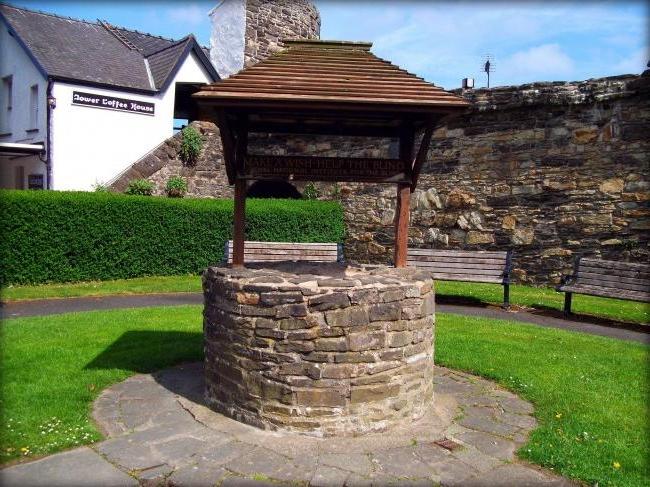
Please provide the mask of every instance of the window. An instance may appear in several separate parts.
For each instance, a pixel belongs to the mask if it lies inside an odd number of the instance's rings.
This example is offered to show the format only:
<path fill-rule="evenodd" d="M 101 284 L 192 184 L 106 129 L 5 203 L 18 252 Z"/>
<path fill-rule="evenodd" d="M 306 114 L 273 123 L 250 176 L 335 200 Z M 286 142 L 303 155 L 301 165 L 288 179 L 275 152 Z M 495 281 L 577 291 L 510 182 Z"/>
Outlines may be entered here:
<path fill-rule="evenodd" d="M 39 105 L 38 100 L 38 85 L 32 85 L 30 89 L 30 121 L 29 130 L 38 130 L 38 109 Z"/>
<path fill-rule="evenodd" d="M 10 117 L 12 108 L 13 96 L 13 81 L 12 76 L 7 76 L 2 78 L 2 84 L 0 96 L 0 108 L 2 113 L 0 113 L 0 133 L 10 133 Z"/>

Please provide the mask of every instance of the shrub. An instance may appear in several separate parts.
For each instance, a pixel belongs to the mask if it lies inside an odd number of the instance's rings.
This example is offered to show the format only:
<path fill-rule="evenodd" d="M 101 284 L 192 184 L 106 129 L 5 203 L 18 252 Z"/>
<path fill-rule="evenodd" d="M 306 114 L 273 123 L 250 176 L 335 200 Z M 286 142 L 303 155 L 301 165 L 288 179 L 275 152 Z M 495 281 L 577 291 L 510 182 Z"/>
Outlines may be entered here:
<path fill-rule="evenodd" d="M 151 196 L 154 190 L 154 185 L 152 182 L 145 179 L 135 179 L 130 181 L 129 181 L 128 185 L 124 192 L 124 193 L 128 195 Z"/>
<path fill-rule="evenodd" d="M 182 137 L 179 155 L 182 161 L 187 165 L 193 165 L 199 157 L 203 144 L 203 140 L 199 132 L 194 127 L 188 126 L 183 129 L 181 133 Z"/>
<path fill-rule="evenodd" d="M 307 183 L 304 189 L 302 194 L 304 199 L 313 200 L 315 200 L 319 198 L 320 194 L 314 183 L 310 182 L 308 183 Z"/>
<path fill-rule="evenodd" d="M 91 187 L 93 187 L 93 191 L 98 192 L 105 193 L 110 191 L 108 187 L 104 184 L 99 182 L 97 182 Z"/>
<path fill-rule="evenodd" d="M 166 191 L 168 196 L 174 198 L 180 198 L 184 197 L 187 191 L 187 183 L 185 179 L 180 176 L 173 176 L 168 179 L 166 186 Z"/>
<path fill-rule="evenodd" d="M 232 237 L 232 223 L 233 205 L 231 200 L 155 198 L 108 193 L 1 190 L 0 195 L 0 285 L 116 279 L 153 275 L 199 273 L 207 266 L 217 264 L 222 260 L 225 242 Z M 246 237 L 251 240 L 310 242 L 341 242 L 344 234 L 343 211 L 338 203 L 316 201 L 252 199 L 247 201 Z"/>

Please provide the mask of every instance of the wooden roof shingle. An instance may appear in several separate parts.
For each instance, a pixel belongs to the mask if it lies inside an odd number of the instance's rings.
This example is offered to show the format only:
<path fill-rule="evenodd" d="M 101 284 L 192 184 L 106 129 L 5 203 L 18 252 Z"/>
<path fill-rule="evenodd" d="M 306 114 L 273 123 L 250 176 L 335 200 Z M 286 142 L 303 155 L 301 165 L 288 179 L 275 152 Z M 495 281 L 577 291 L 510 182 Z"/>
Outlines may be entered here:
<path fill-rule="evenodd" d="M 286 48 L 224 80 L 205 86 L 195 96 L 200 100 L 210 101 L 217 105 L 230 106 L 244 102 L 248 104 L 307 103 L 335 104 L 341 108 L 359 105 L 420 111 L 435 111 L 439 109 L 465 109 L 468 105 L 467 101 L 391 63 L 376 56 L 370 50 L 373 44 L 364 42 L 305 40 L 284 40 Z"/>

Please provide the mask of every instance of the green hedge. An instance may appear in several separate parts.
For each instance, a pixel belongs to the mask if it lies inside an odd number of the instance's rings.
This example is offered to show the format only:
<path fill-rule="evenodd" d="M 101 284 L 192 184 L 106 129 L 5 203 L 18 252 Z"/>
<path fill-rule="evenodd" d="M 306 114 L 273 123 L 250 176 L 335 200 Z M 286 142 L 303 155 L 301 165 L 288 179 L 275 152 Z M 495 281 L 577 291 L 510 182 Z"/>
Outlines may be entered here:
<path fill-rule="evenodd" d="M 206 267 L 221 262 L 225 241 L 232 237 L 232 200 L 182 199 L 130 196 L 102 193 L 0 190 L 0 285 L 116 279 L 155 275 L 198 273 Z M 268 241 L 320 242 L 341 242 L 344 234 L 343 214 L 339 203 L 296 200 L 251 200 L 247 201 L 246 239 Z"/>

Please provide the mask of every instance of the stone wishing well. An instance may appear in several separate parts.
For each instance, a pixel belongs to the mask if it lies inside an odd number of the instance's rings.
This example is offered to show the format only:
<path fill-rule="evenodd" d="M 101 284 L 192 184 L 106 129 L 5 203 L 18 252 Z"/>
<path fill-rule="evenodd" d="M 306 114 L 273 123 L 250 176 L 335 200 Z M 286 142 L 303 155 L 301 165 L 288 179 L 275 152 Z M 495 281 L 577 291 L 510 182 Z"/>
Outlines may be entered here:
<path fill-rule="evenodd" d="M 468 102 L 370 53 L 371 43 L 309 40 L 284 40 L 285 49 L 227 79 L 204 87 L 194 95 L 202 119 L 218 122 L 228 182 L 235 185 L 232 268 L 210 268 L 204 273 L 206 398 L 211 407 L 238 420 L 266 429 L 283 429 L 317 436 L 352 435 L 385 430 L 400 422 L 416 420 L 424 414 L 433 397 L 434 292 L 431 279 L 424 273 L 406 268 L 407 258 L 410 195 L 416 188 L 436 123 L 466 110 Z M 396 185 L 394 268 L 364 268 L 322 263 L 311 265 L 288 262 L 245 269 L 245 203 L 249 181 L 347 181 Z M 315 155 L 260 154 L 249 142 L 250 134 L 303 134 L 392 139 L 399 144 L 399 158 L 322 157 Z M 285 258 L 276 252 L 271 260 Z"/>
<path fill-rule="evenodd" d="M 401 422 L 421 418 L 433 398 L 434 295 L 431 279 L 424 273 L 411 269 L 346 267 L 338 264 L 298 264 L 284 263 L 241 269 L 214 267 L 204 273 L 205 311 L 206 398 L 213 409 L 243 422 L 265 429 L 281 429 L 319 436 L 348 436 L 383 430 Z"/>

